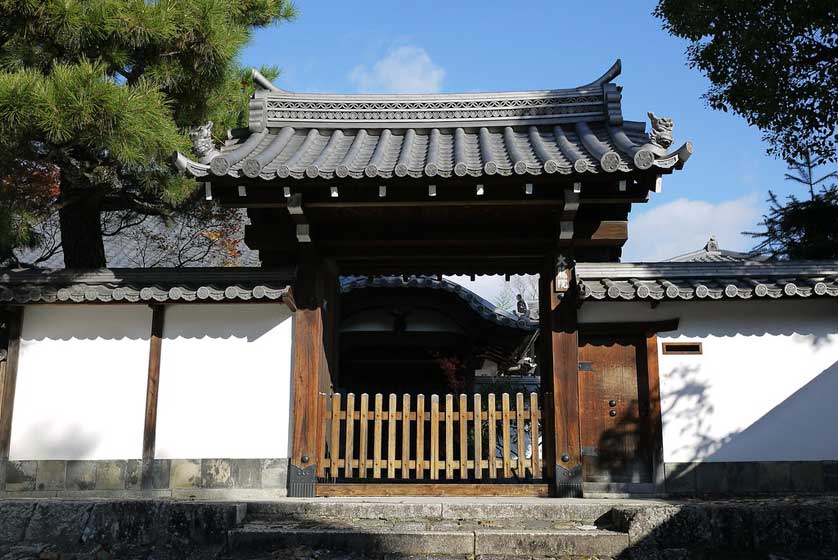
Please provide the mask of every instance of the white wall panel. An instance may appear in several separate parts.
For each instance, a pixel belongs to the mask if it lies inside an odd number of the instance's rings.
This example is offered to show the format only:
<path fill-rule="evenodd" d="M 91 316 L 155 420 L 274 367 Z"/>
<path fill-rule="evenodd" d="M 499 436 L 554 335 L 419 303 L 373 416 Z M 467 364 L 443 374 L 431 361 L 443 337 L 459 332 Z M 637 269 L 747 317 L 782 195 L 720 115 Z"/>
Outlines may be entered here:
<path fill-rule="evenodd" d="M 10 455 L 15 460 L 42 459 L 123 459 L 141 457 L 151 314 L 148 306 L 128 305 L 103 306 L 83 305 L 62 306 L 34 305 L 25 308 L 21 341 L 21 350 L 15 398 Z"/>
<path fill-rule="evenodd" d="M 287 457 L 291 382 L 292 317 L 286 305 L 270 304 L 171 305 L 167 309 L 161 357 L 156 456 L 160 458 L 238 458 Z"/>
<path fill-rule="evenodd" d="M 680 317 L 679 331 L 659 334 L 659 346 L 666 342 L 702 342 L 704 352 L 700 355 L 660 355 L 660 365 L 665 461 L 737 461 L 838 460 L 838 302 L 830 299 L 790 300 L 776 301 L 666 302 L 653 309 L 646 303 L 585 303 L 580 310 L 580 321 L 587 322 L 659 320 Z"/>

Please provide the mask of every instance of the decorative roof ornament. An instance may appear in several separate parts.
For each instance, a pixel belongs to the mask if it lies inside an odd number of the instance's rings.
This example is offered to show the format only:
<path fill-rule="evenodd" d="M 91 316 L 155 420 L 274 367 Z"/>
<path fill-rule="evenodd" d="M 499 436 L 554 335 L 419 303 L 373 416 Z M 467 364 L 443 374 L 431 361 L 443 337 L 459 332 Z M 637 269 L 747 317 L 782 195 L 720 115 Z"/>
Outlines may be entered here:
<path fill-rule="evenodd" d="M 703 249 L 708 252 L 720 252 L 719 244 L 715 236 L 711 235 Z"/>
<path fill-rule="evenodd" d="M 652 112 L 648 112 L 647 114 L 651 122 L 652 129 L 649 136 L 651 144 L 662 148 L 666 150 L 673 144 L 674 140 L 673 134 L 674 122 L 671 118 L 658 117 Z"/>
<path fill-rule="evenodd" d="M 193 151 L 199 158 L 200 163 L 208 164 L 214 157 L 220 155 L 220 151 L 216 149 L 212 139 L 212 134 L 213 122 L 209 121 L 204 125 L 192 128 L 189 133 L 190 138 L 192 142 Z"/>

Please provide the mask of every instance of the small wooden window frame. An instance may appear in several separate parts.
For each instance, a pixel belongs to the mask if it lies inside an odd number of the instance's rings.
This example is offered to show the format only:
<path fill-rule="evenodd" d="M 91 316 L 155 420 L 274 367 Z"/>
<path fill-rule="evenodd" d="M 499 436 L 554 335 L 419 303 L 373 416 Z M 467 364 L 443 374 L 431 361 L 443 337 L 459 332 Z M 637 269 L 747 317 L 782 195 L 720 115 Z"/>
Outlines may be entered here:
<path fill-rule="evenodd" d="M 699 355 L 703 354 L 703 346 L 701 342 L 662 342 L 662 353 L 666 355 Z"/>

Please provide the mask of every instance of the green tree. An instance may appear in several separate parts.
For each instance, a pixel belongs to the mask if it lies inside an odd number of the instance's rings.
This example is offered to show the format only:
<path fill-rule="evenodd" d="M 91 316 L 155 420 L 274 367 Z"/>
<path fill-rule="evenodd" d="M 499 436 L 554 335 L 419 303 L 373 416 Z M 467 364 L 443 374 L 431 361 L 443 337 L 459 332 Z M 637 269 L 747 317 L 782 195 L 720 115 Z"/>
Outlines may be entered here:
<path fill-rule="evenodd" d="M 815 198 L 816 192 L 826 181 L 838 179 L 838 172 L 832 171 L 820 177 L 816 177 L 816 169 L 825 163 L 817 157 L 813 157 L 807 152 L 802 159 L 789 161 L 789 168 L 792 173 L 785 173 L 784 178 L 789 181 L 795 182 L 807 188 L 811 199 Z"/>
<path fill-rule="evenodd" d="M 14 186 L 0 189 L 0 201 L 16 199 L 20 210 L 0 215 L 0 260 L 11 246 L 37 242 L 33 216 L 45 211 L 41 197 L 18 191 L 26 186 L 15 180 L 29 166 L 57 173 L 55 207 L 58 211 L 65 265 L 79 269 L 106 266 L 102 237 L 102 212 L 117 211 L 140 215 L 168 215 L 194 198 L 196 183 L 174 174 L 168 161 L 174 150 L 189 151 L 188 128 L 211 119 L 217 135 L 246 121 L 246 97 L 253 85 L 237 64 L 236 57 L 254 30 L 294 18 L 294 7 L 284 0 L 0 0 L 0 177 Z M 265 73 L 275 75 L 275 69 L 264 69 Z"/>
<path fill-rule="evenodd" d="M 785 174 L 786 180 L 801 184 L 809 190 L 809 199 L 801 200 L 796 196 L 790 195 L 785 204 L 781 203 L 775 193 L 769 191 L 769 210 L 760 224 L 764 229 L 758 232 L 746 232 L 760 241 L 753 252 L 764 253 L 779 259 L 838 259 L 838 186 L 834 183 L 838 175 L 834 171 L 818 176 L 816 171 L 819 166 L 818 161 L 808 157 L 803 160 L 792 162 L 789 168 L 794 172 Z"/>
<path fill-rule="evenodd" d="M 770 145 L 769 152 L 789 160 L 799 160 L 809 153 L 824 161 L 838 161 L 838 3 L 832 0 L 660 0 L 653 14 L 663 20 L 666 31 L 690 42 L 687 52 L 690 67 L 699 69 L 709 78 L 711 85 L 704 97 L 712 108 L 725 111 L 731 110 L 761 130 Z"/>

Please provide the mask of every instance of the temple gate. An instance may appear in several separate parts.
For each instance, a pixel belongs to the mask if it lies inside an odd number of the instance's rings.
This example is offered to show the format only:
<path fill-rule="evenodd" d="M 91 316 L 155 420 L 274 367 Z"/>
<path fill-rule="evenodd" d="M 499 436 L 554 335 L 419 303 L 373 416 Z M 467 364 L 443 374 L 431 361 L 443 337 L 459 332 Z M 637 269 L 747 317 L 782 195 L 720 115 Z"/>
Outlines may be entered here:
<path fill-rule="evenodd" d="M 281 90 L 256 73 L 258 89 L 250 103 L 250 127 L 234 131 L 219 152 L 197 137 L 200 162 L 176 156 L 179 169 L 205 182 L 205 195 L 231 207 L 248 208 L 246 243 L 259 251 L 264 266 L 296 265 L 292 440 L 289 494 L 315 495 L 318 477 L 349 478 L 372 483 L 449 481 L 444 491 L 499 495 L 512 486 L 494 484 L 502 479 L 544 484 L 553 496 L 580 496 L 582 491 L 584 451 L 580 411 L 591 411 L 579 398 L 608 399 L 578 385 L 586 364 L 581 360 L 574 261 L 617 261 L 628 234 L 627 217 L 633 203 L 642 203 L 661 188 L 661 176 L 681 168 L 693 150 L 689 142 L 671 152 L 673 122 L 650 113 L 651 131 L 641 122 L 623 120 L 620 88 L 612 81 L 621 73 L 619 60 L 602 77 L 577 88 L 507 93 L 423 95 L 331 95 L 294 93 Z M 384 275 L 537 274 L 540 278 L 539 295 L 541 395 L 493 395 L 494 407 L 478 401 L 477 395 L 391 396 L 333 394 L 339 376 L 337 332 L 340 275 Z M 506 431 L 513 419 L 522 426 L 541 424 L 543 454 L 511 458 L 511 441 L 497 458 L 482 448 L 482 429 Z M 365 487 L 355 489 L 357 493 L 420 492 L 419 487 Z M 654 431 L 655 403 L 645 406 L 648 438 L 660 438 Z"/>

